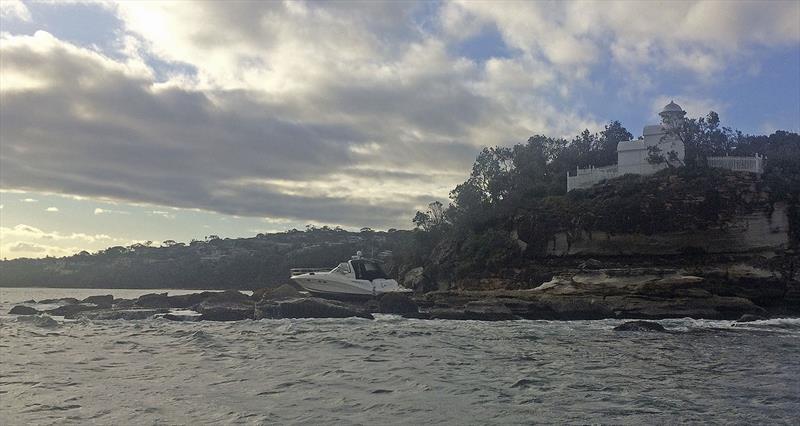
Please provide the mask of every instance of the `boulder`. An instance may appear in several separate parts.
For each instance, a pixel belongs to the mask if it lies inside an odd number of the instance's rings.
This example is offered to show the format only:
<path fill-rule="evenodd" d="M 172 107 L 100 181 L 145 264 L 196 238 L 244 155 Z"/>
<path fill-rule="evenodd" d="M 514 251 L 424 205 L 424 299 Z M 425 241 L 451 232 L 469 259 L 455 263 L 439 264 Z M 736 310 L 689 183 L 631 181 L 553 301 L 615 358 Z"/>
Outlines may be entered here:
<path fill-rule="evenodd" d="M 373 319 L 372 315 L 354 307 L 341 302 L 312 297 L 310 298 L 302 298 L 273 301 L 268 301 L 257 305 L 256 310 L 256 319 L 267 318 L 273 319 L 288 318 L 341 318 L 358 317 L 362 318 Z"/>
<path fill-rule="evenodd" d="M 659 324 L 655 322 L 645 321 L 630 321 L 632 322 L 627 322 L 615 327 L 614 326 L 614 331 L 624 331 L 647 332 L 666 332 L 665 328 Z"/>
<path fill-rule="evenodd" d="M 185 322 L 189 322 L 200 321 L 202 318 L 202 314 L 192 311 L 180 311 L 176 312 L 170 312 L 163 315 L 161 317 L 168 320 L 174 321 Z"/>
<path fill-rule="evenodd" d="M 38 327 L 47 328 L 53 328 L 60 327 L 60 324 L 54 319 L 49 316 L 45 315 L 36 315 L 34 316 L 22 316 L 18 317 L 17 321 L 31 324 Z"/>
<path fill-rule="evenodd" d="M 402 283 L 404 287 L 413 289 L 415 292 L 420 293 L 435 290 L 435 284 L 425 275 L 423 267 L 417 267 L 410 270 L 404 275 Z"/>
<path fill-rule="evenodd" d="M 62 316 L 67 319 L 73 319 L 77 317 L 77 314 L 86 311 L 98 310 L 102 309 L 96 305 L 92 304 L 74 304 L 68 305 L 61 306 L 57 308 L 46 311 L 45 312 L 50 315 L 55 316 Z"/>
<path fill-rule="evenodd" d="M 9 314 L 16 315 L 36 315 L 40 312 L 34 308 L 26 306 L 18 305 L 12 308 L 9 312 Z"/>
<path fill-rule="evenodd" d="M 99 295 L 95 296 L 90 296 L 82 300 L 83 303 L 91 303 L 104 308 L 109 308 L 112 306 L 114 299 L 113 295 Z"/>
<path fill-rule="evenodd" d="M 70 297 L 66 297 L 68 298 L 48 299 L 47 299 L 39 301 L 40 304 L 61 304 L 59 305 L 77 304 L 81 302 L 78 299 Z"/>
<path fill-rule="evenodd" d="M 121 298 L 117 299 L 114 299 L 113 304 L 114 308 L 129 308 L 135 306 L 137 299 L 126 299 Z"/>
<path fill-rule="evenodd" d="M 164 309 L 105 309 L 101 310 L 80 312 L 76 314 L 76 318 L 83 318 L 93 320 L 142 320 L 150 318 L 158 314 L 166 312 Z"/>
<path fill-rule="evenodd" d="M 167 308 L 171 307 L 170 301 L 167 292 L 163 293 L 151 293 L 143 295 L 137 298 L 134 304 L 139 307 L 152 308 Z"/>
<path fill-rule="evenodd" d="M 246 303 L 238 302 L 218 302 L 206 300 L 191 308 L 201 314 L 201 320 L 216 321 L 236 321 L 254 318 L 254 302 L 248 300 Z"/>
<path fill-rule="evenodd" d="M 259 301 L 264 300 L 275 300 L 296 298 L 303 297 L 302 293 L 292 286 L 288 284 L 284 284 L 276 288 L 261 289 L 254 291 L 253 300 Z"/>
<path fill-rule="evenodd" d="M 378 301 L 378 308 L 380 313 L 391 314 L 402 314 L 418 312 L 420 307 L 407 295 L 402 293 L 386 293 L 381 295 Z"/>
<path fill-rule="evenodd" d="M 495 321 L 512 320 L 517 318 L 507 306 L 502 301 L 495 299 L 491 299 L 489 300 L 485 300 L 470 302 L 465 305 L 464 313 L 471 319 L 486 321 Z"/>

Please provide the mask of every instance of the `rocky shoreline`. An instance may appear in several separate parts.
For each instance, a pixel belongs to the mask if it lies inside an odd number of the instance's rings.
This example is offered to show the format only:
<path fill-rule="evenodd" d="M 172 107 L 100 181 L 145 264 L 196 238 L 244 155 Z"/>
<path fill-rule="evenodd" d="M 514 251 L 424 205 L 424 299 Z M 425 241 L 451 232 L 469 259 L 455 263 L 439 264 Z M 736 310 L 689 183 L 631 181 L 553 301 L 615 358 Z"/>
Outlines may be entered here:
<path fill-rule="evenodd" d="M 225 321 L 291 318 L 341 318 L 354 317 L 372 319 L 374 313 L 397 314 L 408 318 L 495 321 L 526 319 L 531 320 L 655 319 L 684 318 L 727 320 L 800 316 L 800 283 L 795 279 L 786 279 L 781 274 L 745 264 L 735 264 L 696 271 L 652 268 L 584 268 L 556 274 L 551 280 L 531 289 L 462 290 L 429 292 L 412 296 L 388 294 L 366 300 L 338 301 L 314 297 L 287 285 L 274 288 L 256 290 L 252 296 L 237 291 L 207 292 L 170 296 L 166 293 L 150 293 L 135 299 L 116 299 L 110 295 L 91 296 L 83 300 L 70 298 L 38 302 L 60 306 L 41 311 L 32 306 L 33 301 L 15 306 L 8 314 L 24 316 L 59 316 L 69 319 L 109 320 L 114 319 L 137 320 L 156 317 L 179 321 Z"/>
<path fill-rule="evenodd" d="M 555 274 L 549 281 L 530 289 L 516 289 L 503 283 L 491 290 L 474 290 L 464 289 L 426 292 L 413 295 L 389 294 L 365 300 L 336 301 L 314 297 L 287 284 L 274 288 L 256 289 L 252 296 L 233 290 L 218 292 L 207 291 L 170 297 L 167 293 L 150 293 L 135 299 L 116 299 L 111 295 L 92 296 L 82 300 L 71 298 L 39 301 L 39 304 L 56 304 L 56 308 L 37 310 L 34 300 L 13 307 L 9 314 L 24 316 L 59 316 L 68 319 L 84 318 L 94 320 L 126 319 L 135 320 L 156 317 L 180 321 L 231 321 L 268 318 L 373 318 L 373 313 L 395 314 L 409 318 L 496 321 L 525 319 L 532 320 L 654 319 L 681 318 L 732 320 L 743 318 L 800 317 L 800 285 L 795 272 L 788 274 L 743 263 L 709 266 L 702 268 L 657 268 L 651 267 L 603 268 L 598 263 L 584 262 L 580 267 Z"/>

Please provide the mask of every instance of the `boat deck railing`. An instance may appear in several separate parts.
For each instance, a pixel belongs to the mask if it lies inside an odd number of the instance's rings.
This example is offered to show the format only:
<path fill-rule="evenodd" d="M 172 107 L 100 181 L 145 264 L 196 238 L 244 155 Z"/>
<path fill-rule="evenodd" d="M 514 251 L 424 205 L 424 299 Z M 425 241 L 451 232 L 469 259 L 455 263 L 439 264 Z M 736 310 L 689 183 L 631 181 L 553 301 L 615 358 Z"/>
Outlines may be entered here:
<path fill-rule="evenodd" d="M 295 276 L 308 273 L 330 272 L 330 271 L 335 268 L 330 267 L 332 268 L 296 268 L 290 269 L 290 272 L 291 276 Z"/>

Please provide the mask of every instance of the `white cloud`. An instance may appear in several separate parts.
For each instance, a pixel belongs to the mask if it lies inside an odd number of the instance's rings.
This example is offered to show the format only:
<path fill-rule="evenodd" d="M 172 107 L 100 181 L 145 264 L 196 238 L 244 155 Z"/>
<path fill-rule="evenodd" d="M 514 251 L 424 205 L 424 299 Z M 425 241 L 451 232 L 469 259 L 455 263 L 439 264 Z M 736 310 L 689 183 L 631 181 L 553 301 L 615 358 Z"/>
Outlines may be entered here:
<path fill-rule="evenodd" d="M 125 215 L 130 214 L 130 213 L 126 211 L 107 209 L 99 208 L 95 208 L 93 213 L 95 214 L 93 215 L 110 214 L 121 214 Z"/>
<path fill-rule="evenodd" d="M 57 212 L 60 210 L 56 207 L 49 207 L 45 210 L 48 212 Z"/>
<path fill-rule="evenodd" d="M 105 4 L 125 23 L 119 32 L 119 51 L 101 55 L 93 47 L 78 46 L 41 31 L 32 36 L 1 35 L 0 87 L 3 91 L 0 134 L 3 141 L 3 188 L 94 199 L 161 206 L 144 214 L 169 218 L 165 206 L 211 211 L 232 215 L 283 218 L 296 222 L 339 223 L 353 226 L 406 227 L 415 209 L 434 199 L 445 200 L 450 189 L 464 178 L 480 147 L 523 142 L 534 133 L 571 137 L 585 127 L 597 131 L 604 124 L 580 102 L 581 96 L 593 95 L 608 72 L 627 83 L 620 96 L 631 101 L 631 108 L 661 110 L 664 93 L 689 94 L 675 99 L 692 114 L 725 107 L 693 87 L 762 47 L 794 45 L 800 41 L 800 3 L 671 3 L 666 7 L 643 2 L 469 2 L 445 2 L 424 26 L 416 20 L 421 9 L 414 2 L 367 2 L 354 9 L 351 4 L 332 2 L 125 2 Z M 508 47 L 502 56 L 477 59 L 459 56 L 457 46 L 484 31 L 497 31 Z M 687 71 L 687 85 L 665 91 L 658 78 L 674 70 Z M 97 207 L 94 215 L 128 213 Z M 158 74 L 146 64 L 158 58 Z"/>
<path fill-rule="evenodd" d="M 0 18 L 13 19 L 24 21 L 31 21 L 31 15 L 28 9 L 21 0 L 3 0 L 0 4 Z"/>
<path fill-rule="evenodd" d="M 25 203 L 34 203 L 38 202 L 38 200 L 31 198 L 27 198 L 20 200 Z"/>
<path fill-rule="evenodd" d="M 117 240 L 105 234 L 96 234 L 92 235 L 83 233 L 76 233 L 64 234 L 57 232 L 48 232 L 44 231 L 39 228 L 23 224 L 19 224 L 12 227 L 0 227 L 0 239 L 7 240 L 11 238 L 20 239 L 46 240 L 57 241 L 71 240 L 92 243 L 99 241 Z"/>

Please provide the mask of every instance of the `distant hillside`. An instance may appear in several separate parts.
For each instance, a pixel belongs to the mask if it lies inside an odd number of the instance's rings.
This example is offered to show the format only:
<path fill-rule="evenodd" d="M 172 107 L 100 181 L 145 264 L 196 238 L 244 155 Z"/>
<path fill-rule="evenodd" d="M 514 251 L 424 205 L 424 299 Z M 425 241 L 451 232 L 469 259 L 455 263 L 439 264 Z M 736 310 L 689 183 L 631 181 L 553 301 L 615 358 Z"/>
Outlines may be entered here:
<path fill-rule="evenodd" d="M 105 288 L 225 288 L 248 289 L 278 285 L 288 280 L 290 268 L 335 266 L 360 250 L 366 255 L 378 255 L 382 252 L 393 251 L 395 258 L 408 255 L 414 231 L 378 232 L 367 230 L 358 233 L 324 227 L 300 231 L 295 230 L 272 234 L 261 234 L 252 238 L 228 239 L 210 238 L 206 241 L 194 241 L 189 244 L 166 242 L 164 246 L 154 247 L 138 244 L 127 247 L 115 246 L 94 254 L 84 252 L 70 257 L 37 259 L 14 259 L 0 262 L 0 287 L 27 286 Z M 393 271 L 396 267 L 390 258 L 386 267 Z"/>

